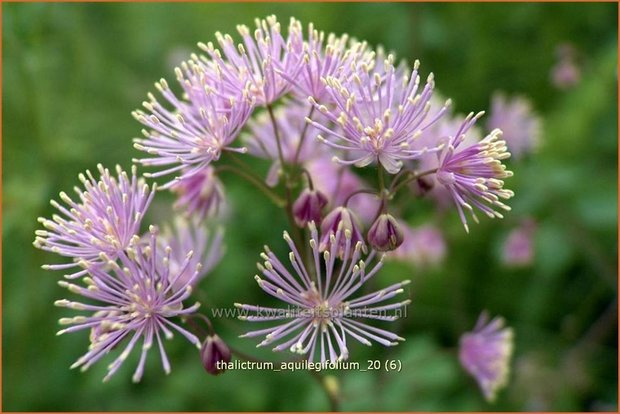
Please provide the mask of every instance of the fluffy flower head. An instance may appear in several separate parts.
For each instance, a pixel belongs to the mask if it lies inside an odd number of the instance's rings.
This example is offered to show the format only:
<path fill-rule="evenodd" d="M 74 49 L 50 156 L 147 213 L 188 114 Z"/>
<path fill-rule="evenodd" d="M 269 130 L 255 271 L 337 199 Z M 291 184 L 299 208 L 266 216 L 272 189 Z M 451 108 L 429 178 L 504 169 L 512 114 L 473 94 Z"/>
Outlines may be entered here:
<path fill-rule="evenodd" d="M 420 92 L 419 62 L 417 60 L 410 77 L 403 71 L 394 68 L 392 55 L 388 55 L 380 72 L 373 70 L 375 64 L 357 63 L 357 70 L 349 83 L 334 77 L 328 77 L 324 79 L 335 105 L 326 106 L 317 102 L 313 98 L 309 99 L 326 119 L 344 130 L 341 134 L 317 122 L 309 121 L 328 136 L 318 136 L 319 140 L 336 149 L 348 152 L 347 160 L 337 158 L 341 163 L 363 167 L 375 162 L 380 163 L 389 173 L 394 174 L 400 170 L 404 160 L 417 158 L 429 149 L 414 149 L 414 141 L 423 131 L 439 119 L 448 106 L 449 102 L 429 119 L 428 115 L 431 108 L 430 102 L 434 88 L 434 78 L 431 73 L 428 77 L 425 85 Z"/>
<path fill-rule="evenodd" d="M 144 138 L 136 138 L 134 147 L 153 157 L 133 160 L 144 165 L 166 168 L 144 176 L 158 177 L 181 171 L 181 178 L 187 178 L 201 171 L 211 162 L 220 158 L 222 151 L 246 152 L 244 148 L 230 147 L 251 114 L 254 106 L 254 101 L 250 98 L 248 88 L 241 86 L 236 89 L 228 89 L 224 81 L 224 69 L 212 62 L 204 62 L 194 55 L 191 60 L 182 64 L 176 71 L 177 80 L 183 89 L 185 99 L 178 99 L 164 79 L 156 83 L 156 87 L 166 100 L 170 107 L 165 107 L 149 92 L 149 101 L 142 104 L 147 112 L 136 110 L 132 114 L 139 122 L 149 128 L 142 131 Z M 161 187 L 166 188 L 172 187 L 177 180 L 173 180 Z"/>
<path fill-rule="evenodd" d="M 500 93 L 493 95 L 491 113 L 488 124 L 489 129 L 501 129 L 503 133 L 503 138 L 506 142 L 512 156 L 518 159 L 536 149 L 540 143 L 541 127 L 541 123 L 540 119 L 534 112 L 530 101 L 524 97 L 515 97 L 510 99 Z"/>
<path fill-rule="evenodd" d="M 286 73 L 292 76 L 298 71 L 303 47 L 303 36 L 300 22 L 291 17 L 287 39 L 281 34 L 281 25 L 273 14 L 265 19 L 255 19 L 256 28 L 252 36 L 249 28 L 244 25 L 237 26 L 237 30 L 242 38 L 242 42 L 236 45 L 232 37 L 226 34 L 216 33 L 216 38 L 221 50 L 217 49 L 210 41 L 207 45 L 200 42 L 199 46 L 218 66 L 227 68 L 224 81 L 231 89 L 241 89 L 247 86 L 251 97 L 256 100 L 257 105 L 269 105 L 289 91 L 292 86 L 281 74 Z"/>
<path fill-rule="evenodd" d="M 513 331 L 509 328 L 504 328 L 504 319 L 497 317 L 490 321 L 487 313 L 483 312 L 480 316 L 474 330 L 463 335 L 460 341 L 459 355 L 460 361 L 465 370 L 476 379 L 486 399 L 491 402 L 495 399 L 497 391 L 506 385 L 508 380 L 509 364 L 513 349 Z"/>
<path fill-rule="evenodd" d="M 371 340 L 386 346 L 392 346 L 404 339 L 393 333 L 356 320 L 360 318 L 390 321 L 397 320 L 400 309 L 409 304 L 409 300 L 385 305 L 381 303 L 403 292 L 403 287 L 408 281 L 395 284 L 379 291 L 353 298 L 351 297 L 382 268 L 382 260 L 377 260 L 372 267 L 367 266 L 375 257 L 374 251 L 362 260 L 362 247 L 360 242 L 347 252 L 341 261 L 337 260 L 340 238 L 345 238 L 345 245 L 352 245 L 351 235 L 338 230 L 332 237 L 331 249 L 321 253 L 318 244 L 318 233 L 316 227 L 310 224 L 310 244 L 314 264 L 312 268 L 306 268 L 296 247 L 287 233 L 283 235 L 291 250 L 289 258 L 293 273 L 268 249 L 262 255 L 264 263 L 258 265 L 263 277 L 254 277 L 265 292 L 287 304 L 289 308 L 265 308 L 258 306 L 237 304 L 236 306 L 254 315 L 241 317 L 246 320 L 254 322 L 267 321 L 278 321 L 275 326 L 246 333 L 244 337 L 265 336 L 259 346 L 276 344 L 274 351 L 289 350 L 306 356 L 309 361 L 318 360 L 322 362 L 348 359 L 349 352 L 347 343 L 349 336 L 366 345 L 371 345 Z"/>
<path fill-rule="evenodd" d="M 479 222 L 474 212 L 474 206 L 491 218 L 504 218 L 501 214 L 494 209 L 500 208 L 509 212 L 510 208 L 500 200 L 507 200 L 515 194 L 511 191 L 503 188 L 503 179 L 512 176 L 512 172 L 507 170 L 502 161 L 510 157 L 505 141 L 501 139 L 501 130 L 494 130 L 479 142 L 463 149 L 459 148 L 464 142 L 466 133 L 483 113 L 475 115 L 470 114 L 461 125 L 457 132 L 445 147 L 440 156 L 440 163 L 436 175 L 437 181 L 448 189 L 457 207 L 458 213 L 466 231 L 469 231 L 464 209 L 470 212 L 474 221 Z"/>
<path fill-rule="evenodd" d="M 98 169 L 101 178 L 96 179 L 89 170 L 78 176 L 85 189 L 74 187 L 74 189 L 80 201 L 75 201 L 63 192 L 59 193 L 65 207 L 52 199 L 51 205 L 60 211 L 60 215 L 53 215 L 52 219 L 38 218 L 47 230 L 37 230 L 34 246 L 74 259 L 74 263 L 59 265 L 45 265 L 46 269 L 60 270 L 77 266 L 79 259 L 94 263 L 100 261 L 100 254 L 105 253 L 108 257 L 116 258 L 119 253 L 128 247 L 134 235 L 138 233 L 141 221 L 152 199 L 154 192 L 143 180 L 136 177 L 136 169 L 133 167 L 131 179 L 119 166 L 116 167 L 117 177 L 113 176 L 108 169 L 99 164 Z M 79 277 L 86 271 L 80 271 L 67 277 Z"/>
<path fill-rule="evenodd" d="M 183 308 L 183 301 L 189 297 L 194 279 L 199 270 L 199 265 L 191 277 L 187 277 L 179 290 L 173 289 L 190 264 L 192 252 L 188 252 L 182 267 L 175 272 L 170 271 L 171 248 L 160 249 L 157 242 L 156 229 L 152 228 L 149 243 L 144 245 L 135 237 L 132 246 L 118 255 L 119 262 L 112 260 L 102 253 L 102 258 L 107 260 L 107 268 L 92 265 L 86 262 L 81 262 L 90 275 L 83 279 L 84 286 L 63 281 L 59 282 L 61 286 L 87 299 L 86 303 L 64 300 L 54 302 L 58 306 L 80 311 L 92 312 L 92 314 L 59 319 L 60 324 L 71 326 L 58 332 L 58 335 L 91 328 L 91 343 L 88 351 L 73 364 L 72 368 L 80 367 L 84 371 L 127 339 L 127 344 L 121 353 L 109 366 L 105 381 L 115 374 L 141 339 L 142 341 L 140 359 L 133 376 L 135 382 L 139 382 L 143 374 L 147 354 L 155 342 L 158 346 L 164 371 L 169 374 L 170 366 L 163 345 L 162 337 L 172 338 L 174 329 L 200 349 L 200 341 L 195 336 L 171 321 L 171 318 L 195 312 L 199 306 L 198 302 L 189 308 Z"/>
<path fill-rule="evenodd" d="M 300 98 L 312 97 L 317 101 L 324 104 L 332 102 L 331 98 L 326 85 L 322 80 L 328 77 L 332 77 L 346 81 L 350 80 L 355 71 L 356 62 L 365 61 L 369 63 L 374 56 L 374 52 L 368 51 L 366 42 L 360 42 L 350 39 L 346 34 L 339 37 L 331 33 L 326 36 L 324 32 L 316 30 L 311 22 L 308 27 L 308 34 L 301 57 L 301 69 L 293 75 L 281 71 L 282 76 L 295 86 L 294 92 Z"/>

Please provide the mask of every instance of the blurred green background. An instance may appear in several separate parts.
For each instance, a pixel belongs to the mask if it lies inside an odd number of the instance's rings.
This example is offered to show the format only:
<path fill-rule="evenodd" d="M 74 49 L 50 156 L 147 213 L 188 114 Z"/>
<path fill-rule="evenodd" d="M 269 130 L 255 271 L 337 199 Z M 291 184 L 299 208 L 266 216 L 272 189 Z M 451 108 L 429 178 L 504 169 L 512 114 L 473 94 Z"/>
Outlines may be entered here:
<path fill-rule="evenodd" d="M 174 370 L 169 377 L 162 375 L 156 356 L 151 355 L 144 380 L 135 386 L 130 379 L 135 357 L 108 383 L 102 384 L 106 361 L 83 374 L 67 367 L 87 349 L 87 333 L 56 337 L 57 319 L 68 314 L 52 304 L 67 293 L 55 284 L 61 274 L 41 271 L 40 266 L 58 259 L 31 247 L 38 217 L 52 215 L 49 199 L 77 184 L 78 173 L 99 163 L 129 167 L 136 152 L 130 144 L 141 128 L 130 115 L 161 76 L 173 79 L 173 67 L 202 41 L 214 40 L 214 31 L 233 32 L 237 23 L 252 24 L 254 18 L 274 13 L 285 23 L 291 15 L 324 31 L 344 32 L 390 49 L 410 61 L 419 57 L 425 69 L 434 71 L 439 91 L 455 100 L 457 112 L 488 109 L 491 94 L 497 89 L 529 96 L 544 120 L 543 145 L 537 155 L 510 166 L 516 173 L 506 186 L 516 191 L 512 211 L 503 222 L 484 220 L 466 237 L 453 211 L 443 223 L 450 250 L 444 267 L 427 270 L 391 263 L 381 274 L 383 284 L 411 277 L 413 302 L 400 328 L 407 341 L 394 349 L 354 346 L 351 360 L 401 358 L 404 370 L 399 373 L 340 372 L 344 410 L 617 410 L 617 4 L 8 4 L 3 8 L 3 354 L 3 411 L 201 410 L 324 410 L 329 407 L 318 383 L 305 373 L 232 372 L 216 377 L 205 375 L 195 350 L 178 338 L 167 345 Z M 255 190 L 229 176 L 227 190 L 234 207 L 227 233 L 228 256 L 202 286 L 210 305 L 229 306 L 232 302 L 261 303 L 265 298 L 252 280 L 261 246 L 266 242 L 283 252 L 280 234 L 287 224 Z M 472 327 L 481 309 L 504 316 L 517 335 L 509 386 L 492 406 L 483 401 L 473 380 L 460 369 L 455 355 L 460 334 Z M 538 221 L 535 263 L 524 269 L 507 269 L 500 264 L 500 245 L 521 217 L 532 216 Z M 558 44 L 569 42 L 577 49 L 583 73 L 582 81 L 568 92 L 555 89 L 548 78 Z M 215 323 L 222 336 L 239 348 L 253 353 L 254 342 L 235 338 L 249 327 L 244 323 L 226 319 Z M 161 193 L 146 222 L 158 222 L 168 214 L 170 198 Z M 258 354 L 276 359 L 269 350 Z"/>

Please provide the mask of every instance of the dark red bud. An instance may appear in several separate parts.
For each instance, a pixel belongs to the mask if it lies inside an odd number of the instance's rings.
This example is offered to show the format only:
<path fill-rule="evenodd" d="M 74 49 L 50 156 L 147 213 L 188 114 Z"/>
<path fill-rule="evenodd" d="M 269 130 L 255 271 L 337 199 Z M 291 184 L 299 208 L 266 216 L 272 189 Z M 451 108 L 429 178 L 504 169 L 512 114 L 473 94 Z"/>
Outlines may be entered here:
<path fill-rule="evenodd" d="M 309 222 L 313 221 L 318 225 L 321 223 L 321 214 L 322 210 L 326 205 L 328 201 L 326 196 L 324 194 L 317 190 L 304 189 L 296 200 L 293 205 L 293 213 L 296 224 L 302 228 L 306 227 Z"/>
<path fill-rule="evenodd" d="M 217 375 L 225 371 L 227 363 L 231 361 L 231 352 L 229 348 L 218 335 L 214 334 L 215 335 L 208 335 L 201 348 L 200 354 L 203 366 L 208 373 L 213 375 Z"/>
<path fill-rule="evenodd" d="M 377 251 L 389 251 L 394 250 L 402 244 L 404 240 L 403 232 L 395 218 L 389 214 L 384 213 L 379 216 L 372 225 L 368 232 L 367 236 L 369 244 Z"/>

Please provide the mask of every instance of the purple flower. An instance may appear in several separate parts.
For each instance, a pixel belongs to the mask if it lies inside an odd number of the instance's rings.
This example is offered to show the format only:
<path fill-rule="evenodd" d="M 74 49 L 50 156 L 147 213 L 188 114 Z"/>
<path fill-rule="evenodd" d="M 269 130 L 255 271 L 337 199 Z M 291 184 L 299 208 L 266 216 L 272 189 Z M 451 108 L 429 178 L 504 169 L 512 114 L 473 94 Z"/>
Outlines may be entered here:
<path fill-rule="evenodd" d="M 202 346 L 200 355 L 204 368 L 209 374 L 218 375 L 225 371 L 226 368 L 220 368 L 218 365 L 223 363 L 226 364 L 231 361 L 232 355 L 230 349 L 222 339 L 216 334 L 208 335 Z"/>
<path fill-rule="evenodd" d="M 177 290 L 173 289 L 191 263 L 192 251 L 188 252 L 186 259 L 179 270 L 172 273 L 170 265 L 171 249 L 159 249 L 155 230 L 152 227 L 149 244 L 144 245 L 136 241 L 127 251 L 118 253 L 119 264 L 102 253 L 102 258 L 107 259 L 106 268 L 92 265 L 84 261 L 79 263 L 88 271 L 89 276 L 84 278 L 85 286 L 62 281 L 58 283 L 72 292 L 87 298 L 89 303 L 75 302 L 64 299 L 56 301 L 54 305 L 80 311 L 94 312 L 90 315 L 81 315 L 70 318 L 61 318 L 59 324 L 71 326 L 58 332 L 58 335 L 91 328 L 91 342 L 88 352 L 78 359 L 71 367 L 85 370 L 127 339 L 128 341 L 122 352 L 109 366 L 104 381 L 108 380 L 121 366 L 135 347 L 138 341 L 142 340 L 140 359 L 132 381 L 137 382 L 142 378 L 147 354 L 155 342 L 159 349 L 162 365 L 166 373 L 170 373 L 170 365 L 163 346 L 162 336 L 170 340 L 174 329 L 199 348 L 201 344 L 196 337 L 172 321 L 171 318 L 193 313 L 199 308 L 198 302 L 189 308 L 183 308 L 183 301 L 188 298 L 192 290 L 191 285 L 199 270 L 195 269 L 193 275 L 185 280 L 184 286 Z"/>
<path fill-rule="evenodd" d="M 463 209 L 469 210 L 475 222 L 479 222 L 473 210 L 474 206 L 491 218 L 504 218 L 495 208 L 500 208 L 509 212 L 510 208 L 499 199 L 509 199 L 515 194 L 511 191 L 503 188 L 503 179 L 513 175 L 511 171 L 507 171 L 501 161 L 510 157 L 505 141 L 500 138 L 501 131 L 496 129 L 479 142 L 463 149 L 459 149 L 465 138 L 467 132 L 483 113 L 475 115 L 469 114 L 456 133 L 449 141 L 440 155 L 440 162 L 436 175 L 437 181 L 448 189 L 456 205 L 461 220 L 468 233 L 469 229 Z"/>
<path fill-rule="evenodd" d="M 403 230 L 396 220 L 392 215 L 384 213 L 379 215 L 368 231 L 367 239 L 370 246 L 376 250 L 385 252 L 394 250 L 402 244 L 404 240 Z"/>
<path fill-rule="evenodd" d="M 466 116 L 461 115 L 446 114 L 429 128 L 425 130 L 415 142 L 414 148 L 435 147 L 448 145 L 452 135 L 462 124 Z M 434 201 L 441 210 L 448 209 L 452 203 L 452 197 L 448 189 L 441 185 L 435 185 L 436 176 L 430 175 L 426 175 L 412 182 L 410 186 L 416 195 L 427 196 Z M 417 169 L 421 172 L 431 171 L 438 168 L 440 159 L 437 156 L 437 152 L 423 154 L 416 162 Z M 476 125 L 472 125 L 468 132 L 460 144 L 463 147 L 474 145 L 480 141 L 483 136 L 482 132 Z"/>
<path fill-rule="evenodd" d="M 285 106 L 281 107 L 274 111 L 280 139 L 280 144 L 284 161 L 290 164 L 299 164 L 303 165 L 325 154 L 325 148 L 316 144 L 313 138 L 318 134 L 318 130 L 312 126 L 306 124 L 305 117 L 309 114 L 310 106 L 296 101 L 288 101 Z M 269 185 L 274 186 L 279 182 L 279 173 L 282 168 L 279 159 L 278 147 L 273 125 L 268 113 L 264 112 L 259 115 L 248 123 L 249 132 L 242 137 L 249 151 L 253 155 L 273 161 L 266 180 Z"/>
<path fill-rule="evenodd" d="M 102 252 L 113 259 L 131 244 L 132 237 L 138 233 L 141 221 L 154 195 L 155 185 L 152 189 L 141 179 L 136 178 L 136 167 L 132 168 L 132 178 L 117 165 L 117 177 L 112 176 L 100 163 L 97 167 L 101 177 L 97 181 L 89 171 L 78 176 L 85 190 L 74 187 L 80 201 L 73 201 L 64 191 L 59 194 L 66 207 L 52 199 L 51 204 L 62 214 L 53 216 L 51 220 L 43 218 L 38 219 L 46 229 L 36 231 L 35 247 L 75 259 L 71 264 L 44 265 L 43 269 L 62 270 L 78 266 L 78 261 L 83 260 L 93 263 L 99 263 Z M 72 278 L 82 276 L 87 272 L 83 270 L 66 276 Z"/>
<path fill-rule="evenodd" d="M 581 69 L 577 62 L 575 48 L 570 44 L 562 44 L 557 47 L 556 54 L 558 59 L 552 68 L 550 74 L 553 85 L 559 89 L 564 90 L 570 89 L 580 82 L 581 78 Z"/>
<path fill-rule="evenodd" d="M 319 247 L 320 251 L 330 250 L 335 247 L 338 257 L 342 258 L 346 254 L 359 242 L 363 251 L 366 251 L 363 235 L 360 230 L 361 226 L 357 217 L 353 211 L 346 207 L 341 206 L 335 208 L 325 216 L 321 224 L 321 235 Z M 333 236 L 339 232 L 343 233 L 346 236 L 335 239 Z M 338 246 L 333 246 L 334 241 L 338 242 Z"/>
<path fill-rule="evenodd" d="M 531 220 L 526 220 L 518 227 L 512 230 L 504 243 L 502 251 L 502 259 L 503 263 L 513 266 L 526 266 L 532 264 L 534 257 L 534 243 L 533 239 L 536 227 L 535 221 Z"/>
<path fill-rule="evenodd" d="M 513 332 L 511 328 L 504 328 L 504 319 L 497 317 L 490 321 L 487 312 L 482 312 L 473 331 L 464 334 L 460 339 L 459 356 L 460 361 L 465 370 L 476 379 L 486 400 L 490 402 L 494 401 L 498 390 L 505 386 L 508 381 L 509 365 L 513 350 Z"/>
<path fill-rule="evenodd" d="M 581 68 L 572 60 L 568 60 L 562 59 L 552 69 L 551 74 L 551 78 L 553 85 L 562 90 L 567 90 L 578 84 L 581 79 Z"/>
<path fill-rule="evenodd" d="M 346 34 L 339 37 L 331 33 L 326 36 L 324 32 L 318 32 L 311 22 L 308 27 L 308 35 L 301 57 L 302 64 L 300 70 L 293 74 L 282 71 L 277 71 L 295 87 L 294 91 L 298 98 L 305 99 L 310 96 L 322 104 L 333 103 L 325 83 L 321 80 L 329 77 L 333 77 L 345 81 L 349 81 L 354 73 L 355 64 L 360 61 L 370 64 L 369 58 L 374 55 L 367 50 L 367 42 L 359 42 L 350 38 Z"/>
<path fill-rule="evenodd" d="M 393 57 L 389 54 L 382 71 L 373 71 L 373 66 L 365 63 L 357 64 L 357 69 L 350 82 L 344 82 L 334 77 L 326 77 L 325 81 L 332 98 L 336 102 L 335 106 L 322 105 L 312 98 L 309 99 L 327 120 L 343 129 L 341 133 L 312 120 L 308 122 L 327 134 L 328 139 L 319 135 L 318 139 L 334 149 L 348 152 L 346 160 L 336 157 L 343 164 L 363 167 L 375 162 L 380 163 L 389 173 L 394 174 L 400 170 L 404 160 L 414 159 L 435 148 L 412 149 L 415 140 L 422 132 L 440 118 L 448 106 L 449 102 L 429 119 L 430 101 L 434 87 L 433 74 L 429 75 L 422 91 L 418 93 L 420 78 L 418 72 L 419 63 L 417 60 L 410 78 L 402 71 L 396 71 L 392 63 Z"/>
<path fill-rule="evenodd" d="M 530 101 L 524 97 L 516 97 L 509 99 L 504 95 L 500 93 L 493 95 L 491 113 L 488 123 L 488 129 L 501 129 L 503 133 L 503 138 L 506 142 L 509 150 L 513 157 L 517 159 L 528 153 L 536 149 L 539 144 L 541 131 L 541 123 L 540 119 L 533 111 Z"/>
<path fill-rule="evenodd" d="M 224 234 L 223 228 L 219 227 L 215 230 L 209 229 L 205 226 L 200 224 L 197 219 L 187 220 L 176 216 L 172 227 L 164 226 L 162 232 L 158 238 L 159 246 L 162 250 L 170 246 L 169 267 L 172 274 L 180 273 L 173 287 L 175 291 L 182 289 L 188 284 L 194 287 L 217 266 L 224 254 L 223 238 Z M 189 264 L 185 265 L 188 251 L 193 251 Z M 196 274 L 195 269 L 200 269 Z"/>
<path fill-rule="evenodd" d="M 172 108 L 161 105 L 153 95 L 149 93 L 149 102 L 142 103 L 147 112 L 136 110 L 132 114 L 138 121 L 151 129 L 142 131 L 145 138 L 136 138 L 134 147 L 153 157 L 133 160 L 144 165 L 160 167 L 171 166 L 157 172 L 144 175 L 148 177 L 157 177 L 180 172 L 183 180 L 200 172 L 211 162 L 219 159 L 223 151 L 245 152 L 246 148 L 235 148 L 230 146 L 253 111 L 254 102 L 249 96 L 247 88 L 228 90 L 224 82 L 224 69 L 211 62 L 205 63 L 195 56 L 183 65 L 176 69 L 177 80 L 183 88 L 185 98 L 181 100 L 176 97 L 164 79 L 156 83 L 156 87 Z M 163 189 L 172 187 L 179 178 L 164 184 Z"/>
<path fill-rule="evenodd" d="M 321 254 L 318 243 L 318 233 L 315 225 L 310 225 L 311 238 L 309 243 L 312 251 L 313 267 L 306 268 L 297 249 L 288 234 L 283 235 L 290 248 L 289 260 L 294 271 L 292 272 L 268 249 L 261 255 L 265 262 L 258 267 L 265 278 L 255 277 L 262 290 L 288 304 L 288 308 L 264 308 L 259 306 L 236 304 L 242 311 L 255 314 L 240 317 L 251 322 L 270 321 L 279 321 L 276 326 L 246 333 L 243 337 L 266 337 L 258 346 L 276 344 L 274 351 L 290 350 L 307 356 L 307 360 L 334 361 L 347 359 L 349 354 L 347 340 L 350 336 L 365 345 L 371 345 L 371 340 L 386 346 L 393 346 L 404 339 L 393 333 L 356 320 L 360 318 L 395 321 L 404 307 L 409 304 L 410 300 L 384 305 L 380 304 L 402 292 L 408 281 L 395 284 L 381 290 L 352 299 L 350 297 L 382 268 L 382 258 L 369 267 L 376 254 L 372 252 L 363 260 L 361 255 L 362 247 L 361 242 L 355 243 L 355 247 L 347 251 L 341 262 L 336 264 L 340 239 L 345 239 L 345 245 L 352 245 L 351 235 L 340 230 L 331 235 L 331 248 Z"/>
<path fill-rule="evenodd" d="M 280 24 L 274 15 L 262 20 L 255 19 L 256 29 L 252 36 L 248 27 L 240 24 L 237 29 L 243 40 L 242 44 L 235 45 L 232 37 L 218 32 L 216 36 L 221 52 L 210 42 L 207 44 L 199 43 L 199 47 L 206 52 L 216 65 L 224 69 L 222 75 L 227 86 L 232 89 L 242 89 L 247 86 L 251 97 L 256 100 L 257 105 L 270 105 L 290 90 L 292 86 L 280 73 L 286 73 L 293 77 L 299 71 L 303 46 L 302 28 L 300 22 L 291 17 L 288 29 L 288 39 L 283 37 Z"/>
<path fill-rule="evenodd" d="M 404 241 L 402 245 L 392 252 L 387 255 L 388 258 L 393 258 L 397 260 L 406 261 L 421 267 L 438 264 L 446 256 L 446 243 L 440 230 L 431 225 L 427 225 L 415 228 L 409 227 L 405 222 L 400 222 L 404 235 Z"/>
<path fill-rule="evenodd" d="M 175 208 L 184 210 L 187 214 L 197 216 L 201 221 L 208 217 L 218 215 L 225 203 L 225 197 L 223 185 L 215 173 L 215 169 L 211 166 L 207 167 L 196 173 L 188 177 L 181 179 L 172 186 L 171 190 L 179 195 L 174 205 Z"/>

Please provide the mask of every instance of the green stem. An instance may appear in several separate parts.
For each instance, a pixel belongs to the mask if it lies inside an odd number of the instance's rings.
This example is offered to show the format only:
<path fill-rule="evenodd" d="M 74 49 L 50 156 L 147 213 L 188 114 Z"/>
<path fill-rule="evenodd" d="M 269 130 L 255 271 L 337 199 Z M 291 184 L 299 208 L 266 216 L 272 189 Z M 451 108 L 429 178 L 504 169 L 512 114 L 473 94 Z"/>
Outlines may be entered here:
<path fill-rule="evenodd" d="M 378 175 L 379 191 L 382 195 L 385 189 L 384 167 L 380 164 L 378 164 Z"/>
<path fill-rule="evenodd" d="M 227 171 L 233 172 L 246 180 L 257 187 L 261 191 L 271 200 L 279 207 L 283 207 L 285 204 L 284 200 L 281 199 L 279 195 L 272 191 L 261 179 L 246 171 L 242 169 L 229 165 L 221 165 L 216 168 L 216 173 Z"/>
<path fill-rule="evenodd" d="M 208 328 L 208 329 L 207 333 L 210 335 L 214 335 L 215 333 L 212 323 L 206 315 L 199 313 L 196 313 L 185 316 L 186 322 L 191 326 L 200 330 L 200 332 L 204 333 L 206 331 L 200 327 L 193 322 L 193 319 L 199 319 L 203 320 L 206 324 Z"/>
<path fill-rule="evenodd" d="M 315 189 L 314 188 L 312 178 L 310 173 L 306 168 L 302 168 L 301 171 L 302 174 L 306 176 L 308 182 L 308 186 L 311 191 Z"/>
<path fill-rule="evenodd" d="M 412 181 L 416 180 L 427 175 L 433 174 L 437 172 L 437 169 L 433 169 L 418 173 L 409 170 L 409 176 L 396 185 L 392 185 L 389 191 L 390 195 L 394 195 L 404 186 Z"/>
<path fill-rule="evenodd" d="M 276 141 L 278 156 L 281 166 L 286 176 L 286 165 L 284 157 L 283 152 L 282 146 L 276 119 L 274 114 L 272 105 L 267 105 L 267 110 L 274 130 L 274 134 Z"/>
<path fill-rule="evenodd" d="M 292 207 L 293 203 L 292 196 L 292 189 L 288 167 L 285 161 L 282 148 L 278 125 L 271 105 L 267 105 L 267 110 L 269 114 L 273 127 L 278 150 L 278 155 L 281 166 L 284 173 L 284 180 L 286 200 L 284 207 L 285 207 L 286 214 L 292 234 L 292 238 L 298 250 L 303 254 L 304 250 L 300 231 L 295 222 Z M 304 257 L 301 258 L 305 261 Z"/>
<path fill-rule="evenodd" d="M 355 191 L 349 195 L 348 195 L 343 204 L 343 207 L 347 207 L 348 204 L 351 199 L 355 196 L 361 194 L 370 194 L 377 195 L 376 191 L 368 189 L 361 189 L 356 191 Z"/>
<path fill-rule="evenodd" d="M 306 135 L 307 130 L 309 126 L 309 124 L 306 120 L 305 123 L 301 133 L 298 146 L 293 160 L 293 165 L 297 165 L 301 151 Z M 311 118 L 314 112 L 314 106 L 312 106 L 308 114 L 307 118 Z"/>
<path fill-rule="evenodd" d="M 337 397 L 332 394 L 325 383 L 323 375 L 313 370 L 306 371 L 317 380 L 321 386 L 327 397 L 330 405 L 330 411 L 334 412 L 339 410 L 339 405 L 340 403 Z M 240 351 L 239 350 L 228 345 L 230 352 L 238 358 L 246 361 L 255 362 L 273 362 L 277 363 L 286 362 L 297 362 L 301 359 L 296 359 L 285 361 L 268 361 L 263 359 L 257 358 Z"/>

